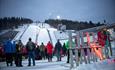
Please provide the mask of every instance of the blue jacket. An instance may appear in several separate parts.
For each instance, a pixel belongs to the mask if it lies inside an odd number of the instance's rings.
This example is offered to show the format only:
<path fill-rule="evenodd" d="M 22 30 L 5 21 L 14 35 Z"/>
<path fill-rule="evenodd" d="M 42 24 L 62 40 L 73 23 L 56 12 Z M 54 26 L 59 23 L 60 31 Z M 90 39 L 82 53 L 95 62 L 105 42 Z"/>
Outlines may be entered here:
<path fill-rule="evenodd" d="M 12 47 L 13 46 L 10 40 L 9 40 L 5 42 L 4 47 L 4 52 L 7 53 L 12 53 L 13 50 Z"/>

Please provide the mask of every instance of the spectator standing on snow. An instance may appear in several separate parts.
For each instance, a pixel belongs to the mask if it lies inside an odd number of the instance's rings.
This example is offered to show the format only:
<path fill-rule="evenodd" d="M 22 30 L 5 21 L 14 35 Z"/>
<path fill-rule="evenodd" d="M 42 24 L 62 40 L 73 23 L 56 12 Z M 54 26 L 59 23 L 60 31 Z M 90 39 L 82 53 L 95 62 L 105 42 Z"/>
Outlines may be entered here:
<path fill-rule="evenodd" d="M 65 45 L 65 44 L 64 42 L 62 49 L 63 47 L 63 55 L 66 56 L 67 54 L 67 49 Z"/>
<path fill-rule="evenodd" d="M 101 29 L 100 29 L 97 34 L 99 46 L 100 44 L 103 48 L 105 44 L 105 43 L 103 30 Z"/>
<path fill-rule="evenodd" d="M 28 53 L 28 63 L 29 61 L 28 66 L 31 66 L 31 58 L 33 62 L 33 66 L 35 66 L 35 50 L 36 46 L 35 45 L 31 40 L 31 38 L 29 38 L 29 40 L 26 45 L 26 46 Z"/>
<path fill-rule="evenodd" d="M 16 58 L 16 41 L 13 41 L 12 48 L 12 56 L 15 62 Z"/>
<path fill-rule="evenodd" d="M 10 63 L 10 66 L 12 66 L 13 59 L 12 54 L 12 50 L 13 52 L 12 48 L 13 44 L 12 46 L 11 40 L 7 40 L 4 45 L 4 50 L 6 58 L 6 63 L 8 67 Z"/>
<path fill-rule="evenodd" d="M 39 45 L 38 44 L 35 50 L 35 59 L 39 60 L 42 59 L 41 56 Z"/>
<path fill-rule="evenodd" d="M 53 48 L 53 46 L 50 42 L 50 40 L 47 44 L 46 49 L 47 47 L 47 52 L 48 62 L 51 62 L 52 60 Z"/>
<path fill-rule="evenodd" d="M 40 46 L 40 51 L 42 55 L 41 54 L 43 60 L 43 57 L 45 60 L 45 44 L 44 46 L 43 41 Z"/>
<path fill-rule="evenodd" d="M 104 49 L 105 49 L 104 53 L 105 51 L 105 57 L 108 58 L 109 58 L 109 51 L 111 56 L 112 56 L 112 51 L 110 39 L 110 34 L 108 30 L 107 32 L 107 28 L 104 28 L 103 31 L 105 43 Z"/>
<path fill-rule="evenodd" d="M 70 57 L 70 45 L 68 40 L 65 45 L 66 45 L 67 51 L 67 63 L 69 63 Z M 75 42 L 73 40 L 72 42 L 72 48 L 75 48 L 76 46 Z M 74 49 L 72 49 L 72 53 L 75 54 Z"/>
<path fill-rule="evenodd" d="M 59 39 L 55 45 L 55 53 L 57 57 L 57 61 L 61 61 L 61 56 L 62 46 L 60 42 L 59 43 Z"/>
<path fill-rule="evenodd" d="M 17 67 L 22 67 L 22 55 L 23 43 L 21 41 L 20 39 L 16 45 L 16 58 L 15 62 Z"/>
<path fill-rule="evenodd" d="M 47 49 L 47 47 L 45 47 L 45 57 L 48 58 Z"/>

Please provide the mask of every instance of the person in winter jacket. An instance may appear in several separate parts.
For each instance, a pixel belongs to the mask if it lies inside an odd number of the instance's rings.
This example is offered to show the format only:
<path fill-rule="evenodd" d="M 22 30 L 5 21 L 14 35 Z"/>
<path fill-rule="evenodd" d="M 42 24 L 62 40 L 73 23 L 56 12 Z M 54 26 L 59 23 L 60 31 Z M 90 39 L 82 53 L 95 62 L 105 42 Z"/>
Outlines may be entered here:
<path fill-rule="evenodd" d="M 50 42 L 50 40 L 47 44 L 46 49 L 47 47 L 47 52 L 48 62 L 51 62 L 52 60 L 53 47 L 53 46 Z"/>
<path fill-rule="evenodd" d="M 45 44 L 44 46 L 43 41 L 40 46 L 40 51 L 42 55 L 41 54 L 42 58 L 46 59 L 45 58 Z"/>
<path fill-rule="evenodd" d="M 55 52 L 57 57 L 57 61 L 61 61 L 61 56 L 62 46 L 60 42 L 59 43 L 59 39 L 55 45 Z"/>
<path fill-rule="evenodd" d="M 97 34 L 99 46 L 100 44 L 103 48 L 105 44 L 104 36 L 103 31 L 103 30 L 100 30 Z"/>
<path fill-rule="evenodd" d="M 45 47 L 45 57 L 48 58 L 47 49 L 47 47 Z"/>
<path fill-rule="evenodd" d="M 70 54 L 69 50 L 70 52 L 69 47 L 69 41 L 67 41 L 65 45 L 66 45 L 67 51 L 67 63 L 69 63 L 70 55 Z M 75 41 L 74 43 L 72 40 L 72 47 L 76 47 Z M 73 52 L 74 54 L 74 51 Z"/>
<path fill-rule="evenodd" d="M 64 56 L 67 55 L 67 49 L 65 44 L 64 42 L 62 49 L 63 47 L 63 54 Z"/>
<path fill-rule="evenodd" d="M 33 66 L 35 66 L 35 50 L 36 46 L 35 45 L 31 40 L 31 38 L 29 38 L 29 40 L 26 45 L 26 46 L 28 53 L 28 63 L 29 61 L 28 66 L 31 66 L 31 58 L 33 61 Z"/>
<path fill-rule="evenodd" d="M 110 35 L 109 30 L 108 32 L 106 28 L 104 28 L 103 31 L 105 43 L 104 49 L 106 49 L 104 51 L 106 59 L 107 58 L 109 58 L 109 50 L 112 57 L 112 51 L 110 39 Z"/>
<path fill-rule="evenodd" d="M 12 56 L 15 62 L 16 58 L 16 41 L 13 41 L 12 48 Z"/>
<path fill-rule="evenodd" d="M 35 59 L 40 60 L 42 59 L 39 46 L 38 44 L 35 50 Z"/>
<path fill-rule="evenodd" d="M 13 48 L 12 50 L 12 45 L 11 40 L 7 40 L 4 45 L 4 50 L 6 58 L 6 63 L 8 67 L 10 63 L 10 66 L 12 66 L 13 59 L 12 54 Z"/>
<path fill-rule="evenodd" d="M 22 54 L 23 44 L 20 39 L 19 41 L 16 45 L 16 58 L 15 63 L 17 67 L 22 67 Z"/>

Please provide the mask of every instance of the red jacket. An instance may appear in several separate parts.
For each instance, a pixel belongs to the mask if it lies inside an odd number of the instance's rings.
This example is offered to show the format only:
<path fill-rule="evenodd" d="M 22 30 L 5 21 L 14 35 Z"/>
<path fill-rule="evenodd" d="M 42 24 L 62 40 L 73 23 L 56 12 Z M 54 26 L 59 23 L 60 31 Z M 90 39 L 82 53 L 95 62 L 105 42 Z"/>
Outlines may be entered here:
<path fill-rule="evenodd" d="M 98 35 L 98 42 L 103 48 L 105 44 L 105 42 L 104 38 L 105 38 L 104 34 L 100 31 L 99 31 L 97 35 Z"/>
<path fill-rule="evenodd" d="M 49 41 L 46 47 L 47 48 L 47 52 L 48 54 L 52 54 L 53 52 L 53 46 Z"/>

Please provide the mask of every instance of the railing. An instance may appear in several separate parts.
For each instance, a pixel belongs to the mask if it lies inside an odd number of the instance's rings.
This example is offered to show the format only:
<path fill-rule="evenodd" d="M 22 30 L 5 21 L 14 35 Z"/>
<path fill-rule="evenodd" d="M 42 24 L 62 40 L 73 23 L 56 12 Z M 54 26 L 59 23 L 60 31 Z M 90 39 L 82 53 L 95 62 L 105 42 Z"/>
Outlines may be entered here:
<path fill-rule="evenodd" d="M 76 47 L 74 48 L 70 48 L 69 50 L 73 51 L 75 54 L 72 53 L 73 57 L 72 55 L 73 60 L 75 60 L 76 66 L 80 66 L 78 65 L 84 62 L 87 64 L 87 63 L 91 63 L 91 61 L 96 62 L 97 62 L 97 57 L 95 53 L 94 53 L 96 48 L 96 50 L 102 49 L 102 47 L 79 47 L 81 48 Z"/>
<path fill-rule="evenodd" d="M 88 44 L 86 48 L 86 46 L 84 42 L 84 35 L 86 32 L 91 33 L 95 33 L 91 35 L 93 35 L 93 40 L 94 40 L 96 39 L 95 36 L 96 33 L 97 35 L 98 30 L 104 28 L 111 29 L 109 28 L 114 28 L 115 26 L 115 24 L 110 24 L 112 25 L 106 25 L 92 28 L 81 30 L 76 32 L 76 36 L 73 37 L 72 35 L 72 31 L 67 31 L 69 38 L 69 44 L 70 48 L 69 46 L 70 50 L 69 48 L 70 60 L 70 66 L 71 64 L 70 68 L 71 70 L 74 66 L 74 61 L 73 63 L 74 59 L 76 63 L 76 67 L 77 66 L 84 61 L 86 64 L 91 62 L 92 60 L 93 62 L 97 61 L 97 54 L 100 59 L 101 60 L 103 60 L 104 59 L 102 51 L 102 47 L 92 47 L 92 43 L 91 45 L 89 40 L 89 42 L 87 41 Z M 77 47 L 79 48 L 72 48 L 72 39 L 75 38 L 77 39 Z M 94 52 L 97 50 L 101 50 L 100 53 L 100 54 Z M 73 52 L 72 54 L 73 51 L 74 49 L 75 54 L 75 58 L 73 56 Z M 98 44 L 94 41 L 93 41 L 93 44 L 97 45 Z M 78 56 L 78 54 L 79 53 L 82 55 Z M 86 52 L 87 50 L 87 56 L 86 54 L 85 50 Z M 80 41 L 81 38 L 81 43 Z M 82 48 L 81 46 L 82 44 Z"/>

